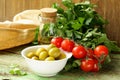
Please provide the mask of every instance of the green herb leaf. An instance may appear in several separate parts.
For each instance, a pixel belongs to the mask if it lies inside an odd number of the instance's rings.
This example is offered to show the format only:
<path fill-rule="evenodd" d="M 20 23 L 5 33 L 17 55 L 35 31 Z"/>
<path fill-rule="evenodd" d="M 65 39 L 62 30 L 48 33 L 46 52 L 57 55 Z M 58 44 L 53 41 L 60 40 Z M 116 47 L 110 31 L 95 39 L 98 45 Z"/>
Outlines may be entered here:
<path fill-rule="evenodd" d="M 57 9 L 57 13 L 63 13 L 65 11 L 56 3 L 55 2 L 52 6 L 52 8 L 53 8 Z"/>
<path fill-rule="evenodd" d="M 36 45 L 36 44 L 40 43 L 38 41 L 39 32 L 39 28 L 40 27 L 36 28 L 34 41 L 32 43 Z"/>
<path fill-rule="evenodd" d="M 71 66 L 75 67 L 79 67 L 81 64 L 80 60 L 78 59 L 73 61 L 73 65 Z"/>
<path fill-rule="evenodd" d="M 98 38 L 97 42 L 98 40 L 97 45 L 104 43 L 106 41 L 108 41 L 107 36 L 106 34 L 101 34 L 101 36 L 102 37 Z"/>
<path fill-rule="evenodd" d="M 71 64 L 66 64 L 65 69 L 64 67 L 65 71 L 68 71 L 72 69 L 73 68 Z"/>
<path fill-rule="evenodd" d="M 111 59 L 109 55 L 107 55 L 105 59 L 104 64 L 107 64 L 111 62 Z"/>
<path fill-rule="evenodd" d="M 111 53 L 111 51 L 116 52 L 120 52 L 120 48 L 113 42 L 108 40 L 109 41 L 105 41 L 104 43 L 108 48 Z"/>
<path fill-rule="evenodd" d="M 43 28 L 41 32 L 42 37 L 44 37 L 50 34 L 49 33 L 48 31 L 51 30 L 49 28 L 50 24 L 44 24 Z"/>
<path fill-rule="evenodd" d="M 20 70 L 20 68 L 18 68 L 19 66 L 15 64 L 13 64 L 9 67 L 11 68 L 9 72 L 10 74 L 15 75 L 23 76 L 27 74 L 26 72 Z"/>
<path fill-rule="evenodd" d="M 75 20 L 71 22 L 72 27 L 71 25 L 71 27 L 75 30 L 79 30 L 82 26 L 83 25 L 79 23 L 79 22 Z"/>
<path fill-rule="evenodd" d="M 54 23 L 51 23 L 49 27 L 49 30 L 50 36 L 54 35 L 54 31 L 55 25 Z"/>
<path fill-rule="evenodd" d="M 93 18 L 88 18 L 85 23 L 86 25 L 90 25 L 90 23 L 91 23 Z"/>
<path fill-rule="evenodd" d="M 74 4 L 73 5 L 72 0 L 62 0 L 62 2 L 64 5 L 65 6 L 68 8 L 73 8 Z"/>
<path fill-rule="evenodd" d="M 78 31 L 73 31 L 75 41 L 79 39 L 80 41 L 82 39 L 83 33 L 82 33 Z"/>

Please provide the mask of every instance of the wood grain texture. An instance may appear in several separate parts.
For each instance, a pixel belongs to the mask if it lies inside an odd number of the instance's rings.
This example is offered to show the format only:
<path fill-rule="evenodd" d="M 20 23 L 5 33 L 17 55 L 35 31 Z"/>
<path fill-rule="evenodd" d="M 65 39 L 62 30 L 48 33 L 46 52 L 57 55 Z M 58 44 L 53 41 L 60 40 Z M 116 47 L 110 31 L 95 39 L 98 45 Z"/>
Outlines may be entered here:
<path fill-rule="evenodd" d="M 107 27 L 106 25 L 106 28 L 108 35 L 110 39 L 118 41 L 119 46 L 120 44 L 120 5 L 119 7 L 120 3 L 120 2 L 116 0 L 110 0 L 109 3 L 109 5 L 107 1 L 105 3 L 106 6 L 105 9 L 106 7 L 105 12 L 106 12 L 105 15 L 106 13 L 105 18 L 109 20 L 109 23 Z"/>
<path fill-rule="evenodd" d="M 119 36 L 120 32 L 120 5 L 119 7 L 120 3 L 118 0 L 99 0 L 97 4 L 98 6 L 98 10 L 97 8 L 98 13 L 100 13 L 104 18 L 108 20 L 109 24 L 105 26 L 107 34 L 110 40 L 117 41 L 117 43 L 120 47 L 120 34 Z"/>
<path fill-rule="evenodd" d="M 5 15 L 5 0 L 0 0 L 0 20 L 4 19 Z"/>
<path fill-rule="evenodd" d="M 118 0 L 91 0 L 91 2 L 97 4 L 98 6 L 98 8 L 96 9 L 99 13 L 100 14 L 109 21 L 109 24 L 105 26 L 106 30 L 107 33 L 109 38 L 112 40 L 117 41 L 117 42 L 120 47 L 120 34 L 119 36 L 120 32 L 120 8 L 119 4 L 120 6 L 120 1 Z M 40 9 L 44 7 L 49 7 L 54 3 L 56 2 L 59 3 L 62 7 L 61 0 L 0 0 L 0 21 L 11 20 L 12 20 L 13 16 L 18 13 L 24 10 L 31 9 Z M 83 1 L 85 0 L 72 0 L 75 2 Z"/>

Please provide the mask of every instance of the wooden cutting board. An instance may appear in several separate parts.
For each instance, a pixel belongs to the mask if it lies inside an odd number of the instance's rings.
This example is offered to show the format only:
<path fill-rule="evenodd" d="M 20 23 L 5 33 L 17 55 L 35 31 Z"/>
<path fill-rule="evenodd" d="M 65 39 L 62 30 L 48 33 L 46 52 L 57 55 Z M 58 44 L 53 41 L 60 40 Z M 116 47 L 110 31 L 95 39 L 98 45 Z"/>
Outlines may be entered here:
<path fill-rule="evenodd" d="M 63 72 L 63 71 L 56 75 L 57 76 L 52 77 L 44 78 L 46 77 L 41 77 L 35 74 L 29 70 L 25 61 L 22 57 L 20 53 L 22 49 L 28 46 L 31 46 L 29 45 L 23 45 L 25 46 L 21 46 L 14 48 L 2 51 L 0 51 L 0 80 L 119 80 L 120 76 L 120 54 L 112 54 L 112 62 L 108 65 L 105 67 L 100 71 L 96 73 L 86 73 L 82 71 L 78 70 L 73 70 L 69 72 Z M 18 76 L 9 74 L 10 67 L 8 67 L 12 64 L 16 64 L 20 66 L 20 69 L 28 73 L 26 74 L 28 75 L 22 76 Z"/>

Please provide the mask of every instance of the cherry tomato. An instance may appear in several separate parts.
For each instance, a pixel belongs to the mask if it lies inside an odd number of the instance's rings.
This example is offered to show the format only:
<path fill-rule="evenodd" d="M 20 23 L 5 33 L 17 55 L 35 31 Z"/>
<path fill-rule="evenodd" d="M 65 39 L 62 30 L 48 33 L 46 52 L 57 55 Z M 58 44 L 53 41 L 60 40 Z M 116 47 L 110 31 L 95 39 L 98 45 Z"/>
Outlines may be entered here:
<path fill-rule="evenodd" d="M 98 72 L 99 70 L 99 68 L 98 61 L 94 59 L 94 66 L 92 70 L 92 72 Z"/>
<path fill-rule="evenodd" d="M 61 42 L 62 44 L 63 38 L 61 37 L 55 37 L 57 38 L 53 38 L 51 41 L 51 44 L 53 44 L 57 47 L 60 48 L 61 46 Z"/>
<path fill-rule="evenodd" d="M 87 51 L 87 56 L 90 58 L 95 58 L 94 51 L 90 48 L 88 48 Z"/>
<path fill-rule="evenodd" d="M 99 67 L 97 63 L 95 63 L 93 68 L 92 71 L 93 72 L 98 72 L 99 71 Z"/>
<path fill-rule="evenodd" d="M 101 45 L 97 46 L 94 50 L 94 53 L 97 57 L 106 56 L 108 55 L 108 51 L 109 52 L 107 47 L 103 45 Z"/>
<path fill-rule="evenodd" d="M 75 44 L 72 40 L 66 39 L 64 39 L 61 44 L 61 48 L 66 51 L 71 52 Z"/>
<path fill-rule="evenodd" d="M 74 47 L 72 51 L 73 56 L 78 59 L 81 58 L 82 58 L 86 57 L 87 53 L 87 52 L 84 47 L 79 45 L 79 46 Z"/>
<path fill-rule="evenodd" d="M 93 59 L 86 59 L 85 61 L 85 59 L 81 61 L 81 63 L 80 67 L 83 71 L 87 72 L 91 72 L 89 71 L 93 70 L 94 64 L 95 64 Z"/>

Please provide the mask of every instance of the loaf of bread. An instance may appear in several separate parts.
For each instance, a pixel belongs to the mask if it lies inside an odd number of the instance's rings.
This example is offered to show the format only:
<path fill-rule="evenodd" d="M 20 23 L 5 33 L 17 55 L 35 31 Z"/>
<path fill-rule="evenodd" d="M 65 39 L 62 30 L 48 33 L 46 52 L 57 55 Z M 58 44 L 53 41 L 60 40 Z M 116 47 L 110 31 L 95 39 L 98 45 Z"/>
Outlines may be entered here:
<path fill-rule="evenodd" d="M 39 26 L 40 25 L 35 24 L 33 21 L 29 20 L 21 20 L 13 22 L 10 21 L 0 22 L 0 28 L 4 28 L 7 29 L 5 28 L 12 29 L 26 29 L 35 28 Z"/>
<path fill-rule="evenodd" d="M 17 14 L 13 17 L 13 22 L 15 22 L 21 20 L 30 20 L 34 22 L 32 23 L 39 25 L 40 23 L 39 18 L 40 12 L 41 14 L 40 10 L 27 10 L 23 11 Z"/>
<path fill-rule="evenodd" d="M 39 13 L 40 15 L 40 11 L 38 10 L 28 10 L 24 11 L 15 15 L 13 18 L 13 21 L 10 21 L 0 22 L 0 50 L 8 49 L 11 48 L 22 45 L 27 44 L 33 41 L 35 36 L 35 31 L 38 26 L 39 28 L 39 23 L 40 25 L 38 18 Z"/>
<path fill-rule="evenodd" d="M 35 31 L 37 27 L 37 26 L 32 24 L 28 24 L 16 23 L 10 22 L 8 23 L 0 23 L 0 50 L 2 50 L 15 47 L 18 46 L 29 43 L 33 41 L 35 36 Z"/>

